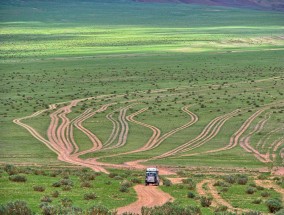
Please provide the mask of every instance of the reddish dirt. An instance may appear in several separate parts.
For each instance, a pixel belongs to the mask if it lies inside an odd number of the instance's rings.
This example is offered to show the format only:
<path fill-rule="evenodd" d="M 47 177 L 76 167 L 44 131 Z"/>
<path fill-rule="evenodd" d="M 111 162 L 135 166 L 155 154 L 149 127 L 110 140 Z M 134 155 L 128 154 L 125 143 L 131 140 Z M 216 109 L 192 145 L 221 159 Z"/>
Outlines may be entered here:
<path fill-rule="evenodd" d="M 128 212 L 137 214 L 141 214 L 141 209 L 143 206 L 148 207 L 160 206 L 166 203 L 166 202 L 173 201 L 173 197 L 166 193 L 162 191 L 157 187 L 156 186 L 152 186 L 136 185 L 134 188 L 138 196 L 138 200 L 135 202 L 127 206 L 123 207 L 117 209 L 119 215 L 124 214 L 122 213 Z"/>

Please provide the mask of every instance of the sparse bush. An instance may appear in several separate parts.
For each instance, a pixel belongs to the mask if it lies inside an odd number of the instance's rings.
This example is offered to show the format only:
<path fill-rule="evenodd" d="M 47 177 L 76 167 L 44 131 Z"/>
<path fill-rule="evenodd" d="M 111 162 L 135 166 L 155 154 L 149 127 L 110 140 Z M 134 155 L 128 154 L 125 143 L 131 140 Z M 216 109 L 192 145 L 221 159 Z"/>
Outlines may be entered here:
<path fill-rule="evenodd" d="M 88 188 L 92 187 L 92 184 L 88 181 L 83 181 L 80 186 L 83 187 Z"/>
<path fill-rule="evenodd" d="M 129 181 L 127 180 L 125 180 L 121 182 L 121 186 L 126 186 L 128 188 L 132 186 L 132 183 Z"/>
<path fill-rule="evenodd" d="M 46 202 L 51 203 L 52 202 L 52 198 L 51 200 L 50 196 L 44 196 L 41 198 L 41 202 Z"/>
<path fill-rule="evenodd" d="M 248 177 L 245 175 L 238 175 L 237 178 L 237 183 L 241 185 L 243 185 L 247 184 L 248 180 Z"/>
<path fill-rule="evenodd" d="M 72 186 L 68 185 L 64 185 L 63 187 L 62 185 L 62 190 L 65 191 L 70 191 L 72 188 Z"/>
<path fill-rule="evenodd" d="M 84 200 L 93 200 L 97 198 L 97 195 L 94 193 L 87 193 L 85 194 L 84 195 Z"/>
<path fill-rule="evenodd" d="M 108 176 L 111 178 L 113 178 L 119 175 L 116 173 L 110 173 Z"/>
<path fill-rule="evenodd" d="M 86 215 L 111 215 L 111 211 L 109 210 L 104 206 L 98 205 L 94 206 L 93 206 L 87 210 Z"/>
<path fill-rule="evenodd" d="M 262 200 L 261 198 L 256 198 L 258 199 L 255 199 L 251 202 L 254 204 L 259 204 L 263 201 Z"/>
<path fill-rule="evenodd" d="M 73 186 L 73 182 L 69 179 L 61 179 L 60 182 L 61 185 L 72 186 Z"/>
<path fill-rule="evenodd" d="M 167 187 L 172 186 L 172 182 L 170 180 L 166 179 L 163 180 L 163 185 L 167 186 L 169 186 Z"/>
<path fill-rule="evenodd" d="M 120 176 L 118 175 L 113 178 L 116 180 L 120 180 L 124 179 Z"/>
<path fill-rule="evenodd" d="M 54 187 L 61 187 L 61 183 L 60 182 L 56 182 L 51 185 Z"/>
<path fill-rule="evenodd" d="M 36 185 L 34 187 L 33 185 L 33 190 L 39 192 L 44 192 L 45 191 L 45 187 Z"/>
<path fill-rule="evenodd" d="M 188 192 L 187 197 L 190 198 L 195 198 L 196 194 L 193 192 Z"/>
<path fill-rule="evenodd" d="M 271 213 L 275 213 L 281 209 L 283 208 L 282 205 L 282 204 L 281 200 L 274 198 L 276 199 L 270 199 L 266 201 L 266 204 L 268 208 Z"/>
<path fill-rule="evenodd" d="M 10 202 L 5 205 L 0 206 L 0 210 L 1 214 L 6 215 L 31 215 L 32 213 L 31 209 L 29 208 L 28 207 L 26 202 L 17 200 L 18 201 Z"/>
<path fill-rule="evenodd" d="M 73 202 L 72 201 L 70 198 L 64 197 L 66 198 L 61 199 L 61 203 L 63 207 L 71 207 Z"/>
<path fill-rule="evenodd" d="M 141 183 L 141 179 L 137 178 L 132 178 L 130 181 L 135 184 L 140 184 Z"/>
<path fill-rule="evenodd" d="M 200 198 L 200 202 L 202 207 L 209 207 L 212 203 L 212 197 L 208 197 L 202 196 Z"/>
<path fill-rule="evenodd" d="M 14 165 L 10 164 L 6 164 L 4 167 L 4 170 L 10 175 L 14 175 L 18 173 L 18 167 L 17 169 Z"/>
<path fill-rule="evenodd" d="M 141 212 L 142 215 L 201 215 L 201 211 L 199 207 L 195 206 L 192 206 L 182 207 L 176 204 L 168 202 L 162 206 L 157 206 L 152 208 L 142 207 Z"/>
<path fill-rule="evenodd" d="M 243 215 L 262 215 L 262 213 L 257 211 L 251 211 L 243 213 Z"/>
<path fill-rule="evenodd" d="M 119 192 L 128 192 L 129 191 L 127 186 L 121 185 L 119 190 L 121 191 Z"/>
<path fill-rule="evenodd" d="M 234 184 L 236 181 L 236 177 L 233 175 L 227 175 L 223 176 L 223 178 L 227 183 Z"/>
<path fill-rule="evenodd" d="M 56 191 L 52 192 L 51 196 L 52 194 L 52 197 L 56 198 L 59 197 L 59 193 L 56 189 Z"/>
<path fill-rule="evenodd" d="M 266 197 L 270 196 L 270 193 L 266 191 L 262 192 L 261 191 L 261 195 L 262 197 Z"/>
<path fill-rule="evenodd" d="M 9 178 L 10 181 L 17 182 L 26 182 L 27 180 L 26 176 L 22 175 L 11 175 Z"/>
<path fill-rule="evenodd" d="M 247 194 L 251 194 L 255 193 L 256 189 L 253 187 L 249 186 L 248 188 L 247 186 L 246 192 Z"/>
<path fill-rule="evenodd" d="M 183 179 L 182 181 L 184 185 L 185 183 L 188 187 L 188 189 L 193 190 L 195 189 L 196 185 L 196 183 L 190 178 L 186 178 L 188 179 Z"/>

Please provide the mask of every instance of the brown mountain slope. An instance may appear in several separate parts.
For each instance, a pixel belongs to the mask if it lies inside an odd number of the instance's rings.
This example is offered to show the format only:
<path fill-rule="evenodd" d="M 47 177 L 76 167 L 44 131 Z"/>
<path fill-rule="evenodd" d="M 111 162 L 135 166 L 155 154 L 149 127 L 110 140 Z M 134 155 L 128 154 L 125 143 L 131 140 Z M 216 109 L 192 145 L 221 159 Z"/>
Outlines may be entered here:
<path fill-rule="evenodd" d="M 146 2 L 154 2 L 173 3 L 177 3 L 198 4 L 202 4 L 216 6 L 236 7 L 245 8 L 259 9 L 266 10 L 273 10 L 284 11 L 284 0 L 135 0 L 133 1 Z"/>

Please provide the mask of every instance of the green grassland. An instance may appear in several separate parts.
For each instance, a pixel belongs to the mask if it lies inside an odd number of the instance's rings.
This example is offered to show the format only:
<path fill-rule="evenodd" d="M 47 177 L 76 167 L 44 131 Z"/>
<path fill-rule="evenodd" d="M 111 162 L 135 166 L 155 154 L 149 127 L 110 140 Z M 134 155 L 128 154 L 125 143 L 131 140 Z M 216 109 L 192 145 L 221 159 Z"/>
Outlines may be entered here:
<path fill-rule="evenodd" d="M 0 164 L 12 163 L 30 166 L 36 165 L 59 168 L 71 165 L 57 160 L 57 155 L 39 141 L 32 137 L 28 131 L 12 122 L 14 119 L 28 116 L 39 110 L 47 109 L 50 104 L 57 104 L 56 109 L 47 111 L 37 116 L 21 121 L 36 129 L 44 138 L 48 139 L 47 130 L 51 120 L 49 114 L 73 100 L 93 97 L 93 99 L 80 101 L 67 116 L 70 120 L 74 120 L 90 108 L 97 111 L 104 104 L 115 103 L 106 110 L 98 113 L 83 122 L 83 126 L 96 135 L 104 144 L 110 137 L 114 125 L 105 116 L 113 112 L 113 118 L 118 120 L 121 108 L 133 104 L 127 111 L 126 116 L 145 108 L 149 109 L 133 118 L 138 121 L 159 128 L 162 135 L 189 122 L 190 116 L 181 110 L 185 106 L 198 117 L 198 121 L 193 125 L 177 132 L 166 139 L 156 148 L 140 153 L 114 155 L 138 149 L 148 141 L 152 134 L 151 129 L 128 121 L 129 130 L 125 146 L 114 149 L 92 152 L 82 155 L 83 159 L 99 157 L 101 162 L 121 164 L 128 161 L 153 158 L 176 148 L 197 137 L 210 122 L 215 119 L 238 109 L 240 111 L 225 122 L 216 136 L 205 143 L 189 151 L 179 152 L 169 157 L 147 161 L 145 165 L 164 165 L 182 168 L 192 167 L 235 168 L 270 168 L 283 166 L 283 143 L 278 147 L 274 161 L 266 163 L 260 162 L 252 153 L 248 153 L 239 145 L 229 150 L 207 153 L 207 151 L 219 149 L 229 144 L 230 139 L 249 117 L 257 111 L 267 107 L 249 126 L 242 136 L 249 135 L 262 120 L 270 116 L 262 130 L 253 134 L 250 140 L 252 146 L 258 149 L 261 153 L 272 152 L 272 143 L 283 140 L 284 118 L 284 96 L 283 92 L 284 78 L 284 14 L 280 12 L 179 4 L 145 4 L 127 0 L 95 0 L 77 1 L 73 0 L 51 1 L 10 1 L 1 2 L 0 13 L 0 151 Z M 27 185 L 10 182 L 7 174 L 2 172 L 0 195 L 9 192 L 10 198 L 0 198 L 0 204 L 15 199 L 24 199 L 28 192 L 32 197 L 27 200 L 31 208 L 37 212 L 41 194 L 31 190 L 32 186 L 42 181 L 42 185 L 48 187 L 45 193 L 50 193 L 54 190 L 49 185 L 59 179 L 47 176 L 27 174 Z M 135 200 L 132 188 L 125 194 L 118 191 L 119 181 L 112 180 L 109 190 L 98 189 L 109 177 L 103 174 L 96 178 L 95 190 L 99 196 L 95 203 L 102 203 L 111 209 L 127 204 Z M 199 205 L 198 201 L 186 197 L 188 189 L 175 186 L 161 188 L 170 193 L 180 205 L 192 204 Z M 90 206 L 82 197 L 85 191 L 80 189 L 78 178 L 75 174 L 72 179 L 76 185 L 67 195 L 79 206 L 85 209 Z M 245 186 L 233 185 L 221 196 L 234 205 L 246 190 Z M 91 139 L 74 127 L 74 138 L 82 152 L 92 146 Z M 259 206 L 250 202 L 261 194 L 258 192 L 252 196 L 248 196 L 237 206 L 254 210 Z M 117 201 L 106 201 L 115 189 Z M 264 198 L 259 211 L 267 212 Z M 203 214 L 213 214 L 212 209 L 202 208 Z M 272 197 L 279 197 L 275 191 L 269 191 Z M 117 137 L 110 146 L 114 146 L 119 141 Z M 18 191 L 25 188 L 25 192 Z M 53 202 L 60 204 L 59 200 Z"/>

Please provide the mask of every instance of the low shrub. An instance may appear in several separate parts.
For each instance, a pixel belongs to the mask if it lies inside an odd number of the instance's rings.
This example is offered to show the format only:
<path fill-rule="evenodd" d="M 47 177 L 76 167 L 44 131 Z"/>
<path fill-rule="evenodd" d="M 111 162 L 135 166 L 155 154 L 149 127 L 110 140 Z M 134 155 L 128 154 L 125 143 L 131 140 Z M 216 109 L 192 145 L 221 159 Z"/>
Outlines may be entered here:
<path fill-rule="evenodd" d="M 142 215 L 201 215 L 201 211 L 199 207 L 195 206 L 188 206 L 184 207 L 177 205 L 178 204 L 168 202 L 162 206 L 157 206 L 152 208 L 142 207 L 141 212 Z"/>
<path fill-rule="evenodd" d="M 52 201 L 51 197 L 49 196 L 43 196 L 40 201 L 42 202 L 46 202 L 51 203 Z"/>
<path fill-rule="evenodd" d="M 120 192 L 128 192 L 129 191 L 127 186 L 121 185 L 119 189 Z"/>
<path fill-rule="evenodd" d="M 137 178 L 132 178 L 130 181 L 135 184 L 140 184 L 142 182 L 141 179 Z"/>
<path fill-rule="evenodd" d="M 166 179 L 163 180 L 163 185 L 168 186 L 166 187 L 172 186 L 172 182 L 170 180 Z"/>
<path fill-rule="evenodd" d="M 236 182 L 236 178 L 235 175 L 227 175 L 223 176 L 223 178 L 227 183 L 234 184 Z"/>
<path fill-rule="evenodd" d="M 84 200 L 93 200 L 97 198 L 97 195 L 94 193 L 87 193 L 85 194 L 84 195 Z"/>
<path fill-rule="evenodd" d="M 110 210 L 104 206 L 98 205 L 94 205 L 96 206 L 93 206 L 86 211 L 86 215 L 110 215 L 112 214 Z"/>
<path fill-rule="evenodd" d="M 83 188 L 83 187 L 87 188 L 91 188 L 92 186 L 92 184 L 88 181 L 83 181 L 80 186 Z"/>
<path fill-rule="evenodd" d="M 51 185 L 54 187 L 61 187 L 61 183 L 59 182 L 55 182 Z"/>
<path fill-rule="evenodd" d="M 122 177 L 118 175 L 113 178 L 116 180 L 123 180 L 123 177 Z"/>
<path fill-rule="evenodd" d="M 131 182 L 127 180 L 123 180 L 121 183 L 121 186 L 124 186 L 128 188 L 132 186 L 132 183 Z"/>
<path fill-rule="evenodd" d="M 9 175 L 9 180 L 15 182 L 26 182 L 27 180 L 26 176 L 22 175 L 11 175 L 10 177 Z"/>
<path fill-rule="evenodd" d="M 212 197 L 208 197 L 202 196 L 200 198 L 200 202 L 202 207 L 209 207 L 212 203 Z"/>
<path fill-rule="evenodd" d="M 45 191 L 45 187 L 37 185 L 35 185 L 34 187 L 33 185 L 33 190 L 39 192 L 44 192 Z"/>
<path fill-rule="evenodd" d="M 18 173 L 18 167 L 17 169 L 14 165 L 10 164 L 6 164 L 4 167 L 4 172 L 5 170 L 8 174 L 9 175 L 14 175 Z"/>
<path fill-rule="evenodd" d="M 111 178 L 113 178 L 119 175 L 116 173 L 110 173 L 108 176 Z"/>
<path fill-rule="evenodd" d="M 263 201 L 262 200 L 261 198 L 256 198 L 258 199 L 255 199 L 251 202 L 254 204 L 259 204 Z"/>
<path fill-rule="evenodd" d="M 275 199 L 270 199 L 266 201 L 266 204 L 268 208 L 271 213 L 275 213 L 281 209 L 283 208 L 281 200 L 274 198 Z"/>
<path fill-rule="evenodd" d="M 73 202 L 72 201 L 70 198 L 64 197 L 66 198 L 61 199 L 61 205 L 64 207 L 71 207 Z"/>
<path fill-rule="evenodd" d="M 266 191 L 262 191 L 264 192 L 261 192 L 261 196 L 263 197 L 267 197 L 270 196 L 270 193 Z"/>
<path fill-rule="evenodd" d="M 15 200 L 17 201 L 7 203 L 6 205 L 2 205 L 0 206 L 0 210 L 1 214 L 6 215 L 25 215 L 31 215 L 33 214 L 30 208 L 28 208 L 27 203 L 23 201 Z"/>
<path fill-rule="evenodd" d="M 248 181 L 248 177 L 245 175 L 238 175 L 236 180 L 239 185 L 246 185 Z"/>
<path fill-rule="evenodd" d="M 190 198 L 195 198 L 196 196 L 197 195 L 193 192 L 188 192 L 187 197 Z"/>
<path fill-rule="evenodd" d="M 60 182 L 61 185 L 72 186 L 73 186 L 73 182 L 69 179 L 61 179 Z"/>
<path fill-rule="evenodd" d="M 56 191 L 53 191 L 51 195 L 53 195 L 51 196 L 55 198 L 59 197 L 59 193 L 56 189 Z"/>
<path fill-rule="evenodd" d="M 62 188 L 63 191 L 68 191 L 72 190 L 72 186 L 68 185 L 63 185 Z"/>
<path fill-rule="evenodd" d="M 246 193 L 249 194 L 254 194 L 256 191 L 257 190 L 253 187 L 249 186 L 248 188 L 247 186 Z"/>

